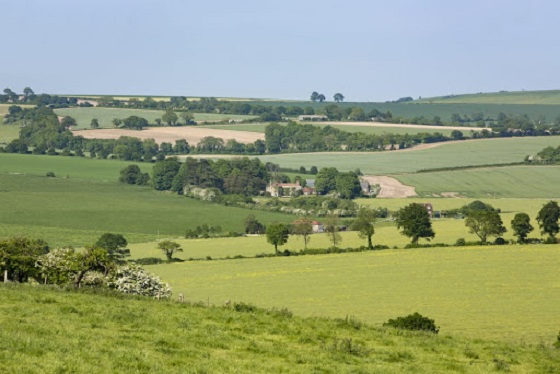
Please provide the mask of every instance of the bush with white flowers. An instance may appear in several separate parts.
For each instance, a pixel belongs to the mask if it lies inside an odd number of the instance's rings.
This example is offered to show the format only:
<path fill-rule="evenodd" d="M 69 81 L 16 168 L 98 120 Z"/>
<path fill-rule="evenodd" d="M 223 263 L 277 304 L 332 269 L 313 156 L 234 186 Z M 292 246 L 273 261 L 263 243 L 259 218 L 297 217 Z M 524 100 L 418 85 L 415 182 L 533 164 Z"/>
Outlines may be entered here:
<path fill-rule="evenodd" d="M 159 277 L 148 272 L 138 265 L 126 265 L 118 268 L 114 273 L 113 278 L 109 284 L 110 287 L 124 293 L 155 297 L 167 298 L 171 296 L 172 291 L 169 285 L 161 281 Z"/>

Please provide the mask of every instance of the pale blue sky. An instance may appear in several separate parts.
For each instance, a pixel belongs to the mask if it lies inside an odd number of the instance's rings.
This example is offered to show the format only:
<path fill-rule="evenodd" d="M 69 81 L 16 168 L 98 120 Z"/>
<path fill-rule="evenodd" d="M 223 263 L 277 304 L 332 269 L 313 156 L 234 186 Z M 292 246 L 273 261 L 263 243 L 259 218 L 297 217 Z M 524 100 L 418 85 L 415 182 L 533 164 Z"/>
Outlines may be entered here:
<path fill-rule="evenodd" d="M 424 1 L 402 0 L 371 1 L 361 0 L 203 1 L 81 0 L 0 0 L 0 24 L 3 31 L 0 64 L 0 88 L 9 87 L 19 93 L 26 86 L 30 86 L 38 93 L 163 95 L 257 97 L 292 99 L 307 99 L 313 90 L 324 93 L 330 101 L 334 93 L 342 92 L 348 101 L 384 101 L 406 96 L 430 96 L 487 91 L 559 89 L 560 2 L 551 0 L 514 1 L 498 0 L 428 0 Z"/>

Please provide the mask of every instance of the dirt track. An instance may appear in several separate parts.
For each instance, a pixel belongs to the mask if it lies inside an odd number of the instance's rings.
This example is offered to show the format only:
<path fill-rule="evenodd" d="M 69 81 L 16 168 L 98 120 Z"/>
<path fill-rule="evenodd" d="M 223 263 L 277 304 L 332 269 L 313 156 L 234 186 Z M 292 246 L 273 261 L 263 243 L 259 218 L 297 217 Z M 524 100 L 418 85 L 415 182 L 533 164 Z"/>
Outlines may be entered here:
<path fill-rule="evenodd" d="M 412 197 L 417 196 L 416 192 L 414 187 L 410 186 L 406 186 L 396 179 L 391 177 L 385 176 L 364 176 L 363 179 L 367 180 L 371 184 L 377 184 L 381 186 L 381 190 L 377 197 L 382 198 L 395 198 Z"/>
<path fill-rule="evenodd" d="M 141 131 L 122 129 L 73 130 L 73 135 L 82 136 L 89 139 L 116 139 L 122 136 L 136 137 L 142 140 L 147 139 L 154 139 L 157 143 L 161 144 L 162 142 L 173 143 L 177 140 L 184 139 L 191 145 L 198 144 L 203 137 L 211 136 L 221 138 L 225 141 L 232 139 L 244 144 L 251 143 L 259 139 L 264 140 L 264 133 L 241 131 L 214 129 L 191 127 L 153 127 Z"/>

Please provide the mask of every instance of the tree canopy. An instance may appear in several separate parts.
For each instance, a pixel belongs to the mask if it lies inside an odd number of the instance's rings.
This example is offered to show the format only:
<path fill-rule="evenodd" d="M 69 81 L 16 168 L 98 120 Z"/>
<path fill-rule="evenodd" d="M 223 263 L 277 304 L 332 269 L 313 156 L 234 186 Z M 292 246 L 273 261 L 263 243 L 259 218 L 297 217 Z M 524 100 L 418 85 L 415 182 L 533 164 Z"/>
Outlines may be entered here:
<path fill-rule="evenodd" d="M 537 220 L 541 229 L 541 233 L 549 235 L 549 240 L 555 241 L 555 237 L 560 230 L 559 224 L 558 222 L 560 218 L 560 208 L 556 201 L 550 201 L 542 207 L 537 216 Z"/>
<path fill-rule="evenodd" d="M 528 214 L 522 212 L 516 214 L 511 222 L 511 225 L 515 235 L 520 243 L 525 242 L 527 237 L 529 233 L 533 231 L 534 229 L 530 222 L 530 218 Z"/>
<path fill-rule="evenodd" d="M 358 212 L 357 218 L 352 225 L 352 229 L 357 231 L 360 238 L 367 239 L 368 249 L 373 250 L 372 237 L 375 232 L 374 224 L 377 218 L 377 212 L 371 208 L 367 207 L 361 207 Z"/>
<path fill-rule="evenodd" d="M 282 246 L 287 242 L 289 235 L 290 231 L 288 226 L 282 223 L 271 223 L 266 229 L 266 234 L 267 242 L 274 245 L 276 255 L 278 252 L 278 246 Z"/>
<path fill-rule="evenodd" d="M 494 210 L 470 210 L 464 224 L 469 228 L 469 232 L 475 234 L 480 238 L 482 243 L 486 243 L 489 236 L 493 236 L 500 237 L 507 231 L 503 224 L 499 213 Z"/>
<path fill-rule="evenodd" d="M 433 231 L 428 211 L 426 207 L 417 203 L 412 203 L 396 212 L 396 224 L 398 229 L 402 229 L 402 234 L 411 238 L 412 238 L 412 244 L 417 245 L 419 238 L 424 238 L 428 239 L 435 237 L 435 232 Z"/>

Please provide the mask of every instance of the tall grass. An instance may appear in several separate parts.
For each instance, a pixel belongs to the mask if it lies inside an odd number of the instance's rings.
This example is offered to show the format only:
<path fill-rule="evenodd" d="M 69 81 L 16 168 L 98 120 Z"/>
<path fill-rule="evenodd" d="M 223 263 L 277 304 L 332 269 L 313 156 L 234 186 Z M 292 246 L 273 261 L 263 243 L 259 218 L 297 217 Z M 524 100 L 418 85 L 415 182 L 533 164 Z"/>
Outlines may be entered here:
<path fill-rule="evenodd" d="M 20 285 L 0 285 L 0 372 L 51 373 L 61 372 L 84 373 L 156 373 L 308 373 L 312 372 L 333 373 L 349 372 L 372 373 L 429 373 L 450 371 L 468 373 L 491 372 L 503 367 L 515 373 L 540 372 L 557 372 L 560 367 L 560 354 L 547 346 L 542 348 L 453 337 L 444 331 L 439 335 L 401 331 L 366 325 L 351 317 L 332 319 L 295 317 L 285 310 L 264 310 L 242 303 L 227 307 L 213 307 L 152 300 L 101 293 L 79 292 Z"/>

